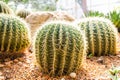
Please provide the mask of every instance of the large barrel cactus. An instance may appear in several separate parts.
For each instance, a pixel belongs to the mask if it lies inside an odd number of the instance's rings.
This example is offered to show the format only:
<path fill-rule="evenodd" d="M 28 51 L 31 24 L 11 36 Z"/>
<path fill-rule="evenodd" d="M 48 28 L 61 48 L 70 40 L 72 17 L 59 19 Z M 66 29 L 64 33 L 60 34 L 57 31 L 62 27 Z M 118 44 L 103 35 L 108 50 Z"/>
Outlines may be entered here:
<path fill-rule="evenodd" d="M 30 13 L 30 11 L 23 9 L 19 10 L 17 10 L 16 13 L 16 15 L 20 17 L 21 18 L 26 18 Z"/>
<path fill-rule="evenodd" d="M 40 28 L 36 34 L 35 41 L 35 52 L 36 60 L 40 67 L 40 70 L 44 73 L 49 74 L 51 76 L 57 76 L 66 75 L 70 73 L 71 72 L 73 72 L 82 67 L 82 65 L 85 59 L 86 43 L 84 42 L 86 42 L 84 34 L 79 30 L 77 30 L 74 26 L 67 23 L 59 22 L 49 22 L 51 23 L 47 23 Z"/>
<path fill-rule="evenodd" d="M 0 14 L 0 52 L 2 53 L 6 52 L 7 53 L 15 53 L 24 51 L 30 44 L 30 33 L 29 29 L 23 21 L 16 17 L 8 15 L 2 14 Z"/>
<path fill-rule="evenodd" d="M 2 1 L 0 1 L 0 13 L 9 14 L 13 14 L 13 11 L 12 10 L 7 4 Z"/>
<path fill-rule="evenodd" d="M 83 29 L 85 32 L 87 37 L 88 43 L 88 48 L 89 46 L 88 53 L 91 54 L 92 54 L 96 56 L 106 55 L 113 54 L 113 55 L 116 54 L 116 49 L 117 35 L 117 31 L 115 27 L 112 23 L 112 22 L 107 19 L 100 17 L 88 17 L 90 18 L 86 18 L 82 20 L 78 21 L 77 22 L 77 23 L 81 29 Z"/>

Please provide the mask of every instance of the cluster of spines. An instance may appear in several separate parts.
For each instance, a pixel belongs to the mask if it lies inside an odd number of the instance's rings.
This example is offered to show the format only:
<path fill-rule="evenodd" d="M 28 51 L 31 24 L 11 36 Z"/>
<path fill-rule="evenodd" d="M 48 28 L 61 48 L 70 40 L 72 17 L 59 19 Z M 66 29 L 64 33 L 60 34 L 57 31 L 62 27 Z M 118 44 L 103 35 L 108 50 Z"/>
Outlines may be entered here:
<path fill-rule="evenodd" d="M 2 14 L 0 16 L 0 51 L 3 52 L 11 53 L 22 52 L 30 45 L 30 33 L 29 29 L 25 23 L 23 21 L 16 17 L 8 15 Z"/>
<path fill-rule="evenodd" d="M 69 74 L 71 72 L 75 71 L 81 67 L 85 58 L 85 53 L 86 45 L 85 36 L 80 31 L 75 28 L 73 28 L 73 26 L 66 23 L 60 22 L 53 22 L 45 25 L 39 30 L 38 31 L 35 40 L 35 50 L 36 60 L 38 64 L 39 64 L 42 71 L 43 72 L 51 75 L 52 76 Z"/>
<path fill-rule="evenodd" d="M 9 14 L 13 14 L 13 12 L 11 8 L 9 8 L 9 6 L 5 3 L 2 1 L 0 1 L 0 13 Z"/>
<path fill-rule="evenodd" d="M 77 23 L 81 29 L 83 29 L 85 32 L 87 37 L 88 43 L 88 53 L 91 54 L 98 56 L 105 55 L 114 54 L 112 55 L 116 54 L 116 46 L 117 42 L 116 44 L 117 36 L 117 31 L 115 27 L 112 23 L 112 22 L 107 19 L 99 17 L 88 17 L 90 18 L 86 18 L 82 20 L 77 22 Z"/>

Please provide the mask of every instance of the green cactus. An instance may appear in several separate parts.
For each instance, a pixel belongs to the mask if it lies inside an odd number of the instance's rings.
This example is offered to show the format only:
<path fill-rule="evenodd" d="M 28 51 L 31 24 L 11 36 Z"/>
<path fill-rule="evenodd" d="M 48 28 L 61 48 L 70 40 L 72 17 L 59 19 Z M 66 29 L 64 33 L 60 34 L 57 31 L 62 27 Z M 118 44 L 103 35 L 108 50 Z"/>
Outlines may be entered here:
<path fill-rule="evenodd" d="M 9 8 L 9 6 L 5 3 L 2 1 L 0 1 L 0 13 L 9 14 L 13 14 L 13 12 L 11 8 Z"/>
<path fill-rule="evenodd" d="M 36 57 L 36 61 L 39 66 L 40 66 L 40 70 L 44 73 L 49 74 L 51 76 L 59 76 L 68 74 L 77 70 L 82 67 L 82 65 L 85 59 L 86 49 L 86 42 L 84 34 L 79 30 L 78 31 L 76 26 L 75 28 L 74 26 L 67 23 L 59 22 L 49 22 L 51 23 L 47 23 L 41 27 L 36 34 L 35 41 L 35 52 L 34 52 Z"/>
<path fill-rule="evenodd" d="M 30 11 L 24 9 L 16 11 L 16 15 L 20 17 L 21 18 L 26 18 L 30 13 Z"/>
<path fill-rule="evenodd" d="M 113 54 L 113 55 L 116 54 L 116 47 L 117 35 L 117 31 L 115 27 L 110 20 L 106 19 L 107 18 L 97 17 L 88 17 L 90 18 L 86 18 L 82 20 L 78 21 L 77 20 L 77 25 L 78 23 L 79 27 L 85 31 L 87 37 L 88 43 L 88 54 L 92 54 L 96 56 L 106 55 Z"/>
<path fill-rule="evenodd" d="M 12 53 L 23 52 L 30 44 L 30 33 L 29 29 L 26 25 L 25 22 L 24 22 L 18 18 L 11 15 L 4 14 L 0 14 L 0 52 L 2 53 L 6 52 L 7 53 Z"/>

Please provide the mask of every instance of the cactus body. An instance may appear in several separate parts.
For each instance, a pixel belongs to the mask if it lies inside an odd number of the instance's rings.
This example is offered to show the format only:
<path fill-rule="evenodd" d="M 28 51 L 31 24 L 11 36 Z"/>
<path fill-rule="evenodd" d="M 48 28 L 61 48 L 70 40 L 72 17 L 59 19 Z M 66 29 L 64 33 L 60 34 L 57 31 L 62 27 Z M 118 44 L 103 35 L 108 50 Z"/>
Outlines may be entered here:
<path fill-rule="evenodd" d="M 30 12 L 24 9 L 16 11 L 16 15 L 20 17 L 21 18 L 26 18 L 30 13 Z"/>
<path fill-rule="evenodd" d="M 11 8 L 9 8 L 9 6 L 5 3 L 2 1 L 0 1 L 0 13 L 9 14 L 13 14 L 13 12 Z"/>
<path fill-rule="evenodd" d="M 27 48 L 30 44 L 30 33 L 28 28 L 23 21 L 13 16 L 2 14 L 0 14 L 0 52 L 4 52 L 11 53 L 21 52 Z"/>
<path fill-rule="evenodd" d="M 116 54 L 116 47 L 117 35 L 117 31 L 115 27 L 112 23 L 112 22 L 107 19 L 99 17 L 92 17 L 94 18 L 90 17 L 92 18 L 87 18 L 77 22 L 77 23 L 81 29 L 83 29 L 85 32 L 87 37 L 88 43 L 88 48 L 89 46 L 88 53 L 90 54 L 97 55 L 95 56 L 107 55 L 112 54 Z"/>
<path fill-rule="evenodd" d="M 84 63 L 85 53 L 86 53 L 85 50 L 86 45 L 85 43 L 86 41 L 84 40 L 85 38 L 84 34 L 80 31 L 75 28 L 73 28 L 73 26 L 69 24 L 61 22 L 50 22 L 52 23 L 48 23 L 41 27 L 36 34 L 35 43 L 35 52 L 36 60 L 39 65 L 42 72 L 49 74 L 51 76 L 57 76 L 69 74 L 71 72 L 73 72 L 82 67 L 83 61 Z"/>

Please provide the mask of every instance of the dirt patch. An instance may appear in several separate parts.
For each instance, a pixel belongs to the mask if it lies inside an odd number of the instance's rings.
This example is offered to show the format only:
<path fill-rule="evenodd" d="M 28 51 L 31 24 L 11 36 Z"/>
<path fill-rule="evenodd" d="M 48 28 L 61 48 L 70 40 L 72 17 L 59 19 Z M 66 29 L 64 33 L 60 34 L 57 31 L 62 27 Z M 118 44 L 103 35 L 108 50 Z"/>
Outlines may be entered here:
<path fill-rule="evenodd" d="M 54 78 L 50 78 L 49 76 L 45 75 L 42 74 L 36 66 L 35 68 L 33 61 L 34 63 L 33 57 L 31 53 L 28 53 L 24 56 L 19 57 L 16 59 L 7 58 L 0 63 L 0 80 L 61 80 L 59 79 L 65 80 L 63 79 L 68 80 L 99 80 L 97 79 L 102 80 L 110 80 L 109 77 L 110 75 L 108 70 L 111 68 L 112 68 L 112 64 L 117 67 L 120 66 L 120 55 L 112 56 L 105 56 L 97 57 L 87 58 L 85 66 L 85 68 L 79 71 L 77 71 L 77 77 L 74 79 L 73 79 L 69 76 L 65 76 Z"/>

